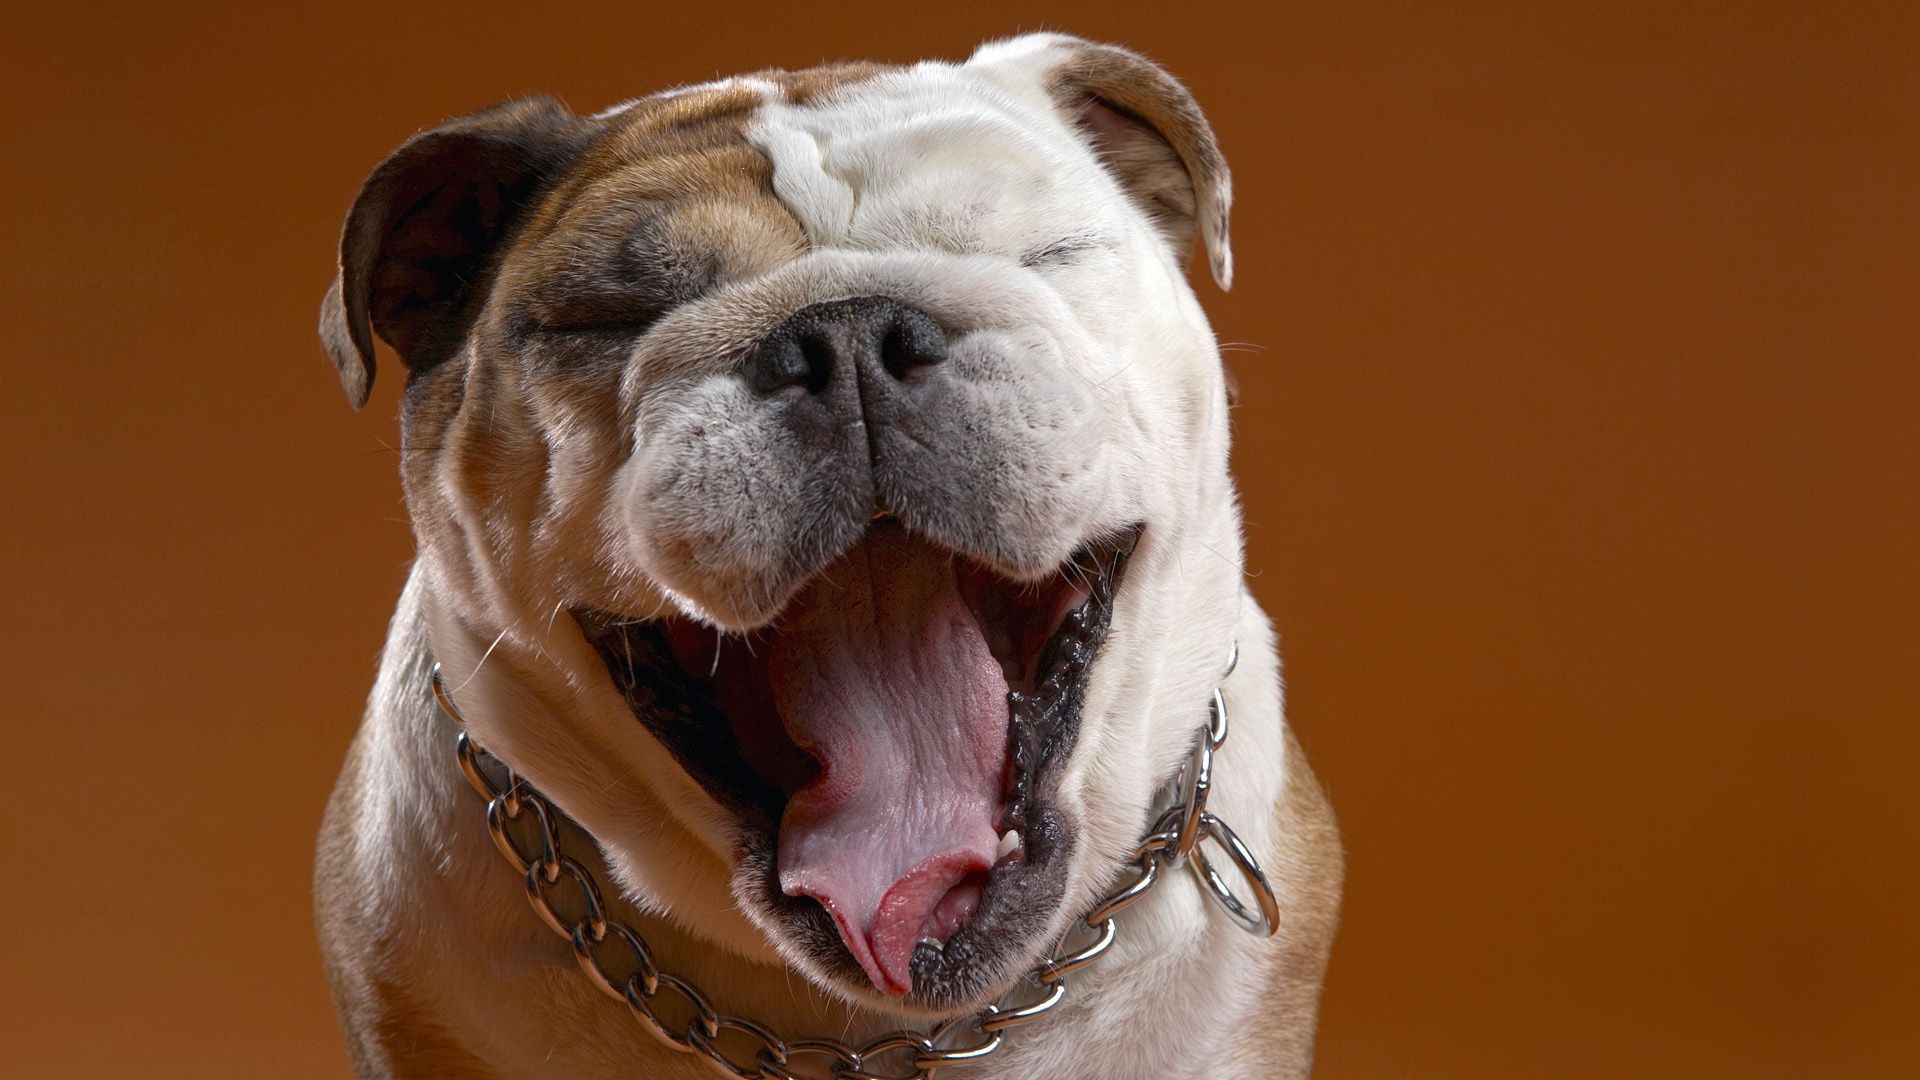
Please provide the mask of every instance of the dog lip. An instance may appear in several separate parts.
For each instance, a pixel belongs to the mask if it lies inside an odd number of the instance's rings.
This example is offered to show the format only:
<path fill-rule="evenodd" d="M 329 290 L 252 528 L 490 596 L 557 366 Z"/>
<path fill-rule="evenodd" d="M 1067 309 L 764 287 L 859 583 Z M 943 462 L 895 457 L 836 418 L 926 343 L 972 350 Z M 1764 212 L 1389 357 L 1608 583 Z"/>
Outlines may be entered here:
<path fill-rule="evenodd" d="M 981 883 L 978 901 L 938 947 L 921 940 L 911 948 L 912 988 L 904 997 L 886 998 L 889 1007 L 948 1009 L 970 1003 L 996 987 L 1050 919 L 1064 895 L 1066 861 L 1076 845 L 1077 830 L 1051 799 L 1074 746 L 1086 684 L 1111 622 L 1114 598 L 1144 526 L 1135 525 L 1082 547 L 1062 571 L 1085 575 L 1087 589 L 1047 617 L 1048 636 L 1033 660 L 1031 676 L 1009 692 L 1008 765 L 1004 809 L 996 828 L 1019 838 L 1010 850 L 1003 841 Z M 735 717 L 717 698 L 739 690 L 724 679 L 727 654 L 677 648 L 670 635 L 688 631 L 685 621 L 627 619 L 587 608 L 572 612 L 636 717 L 738 822 L 740 871 L 758 882 L 751 896 L 786 934 L 850 992 L 872 996 L 874 989 L 822 906 L 810 898 L 784 895 L 778 877 L 778 834 L 786 798 L 805 781 L 801 774 L 768 765 L 764 751 L 749 762 Z"/>

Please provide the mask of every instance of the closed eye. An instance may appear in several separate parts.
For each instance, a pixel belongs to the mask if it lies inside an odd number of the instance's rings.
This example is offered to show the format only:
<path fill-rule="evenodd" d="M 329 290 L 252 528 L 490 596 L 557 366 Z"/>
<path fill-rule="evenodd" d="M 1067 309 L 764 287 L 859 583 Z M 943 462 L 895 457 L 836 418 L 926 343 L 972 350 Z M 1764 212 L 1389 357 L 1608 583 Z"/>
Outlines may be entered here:
<path fill-rule="evenodd" d="M 624 287 L 611 289 L 568 289 L 555 296 L 540 298 L 522 309 L 517 329 L 530 335 L 637 334 L 648 330 L 668 312 L 680 298 L 662 291 Z"/>
<path fill-rule="evenodd" d="M 1073 236 L 1055 240 L 1049 243 L 1030 250 L 1021 255 L 1019 261 L 1022 266 L 1030 268 L 1070 263 L 1080 255 L 1101 246 L 1097 238 L 1086 236 Z"/>
<path fill-rule="evenodd" d="M 677 306 L 697 298 L 713 285 L 718 274 L 710 262 L 674 257 L 650 246 L 644 250 L 624 250 L 600 263 L 587 262 L 546 281 L 523 309 L 526 332 L 549 335 L 612 334 L 632 336 L 646 331 Z"/>

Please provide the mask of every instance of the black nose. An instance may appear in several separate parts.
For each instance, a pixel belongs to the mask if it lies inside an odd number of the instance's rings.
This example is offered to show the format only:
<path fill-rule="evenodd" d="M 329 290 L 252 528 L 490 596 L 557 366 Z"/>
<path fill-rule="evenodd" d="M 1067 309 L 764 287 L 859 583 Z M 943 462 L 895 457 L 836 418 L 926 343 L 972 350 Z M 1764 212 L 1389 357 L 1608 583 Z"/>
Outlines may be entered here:
<path fill-rule="evenodd" d="M 847 377 L 860 367 L 902 381 L 918 369 L 941 362 L 946 356 L 946 341 L 938 324 L 928 314 L 886 297 L 866 296 L 814 304 L 793 313 L 761 341 L 748 358 L 744 374 L 753 390 L 764 395 L 790 387 L 804 387 L 809 394 L 821 394 L 838 377 Z"/>

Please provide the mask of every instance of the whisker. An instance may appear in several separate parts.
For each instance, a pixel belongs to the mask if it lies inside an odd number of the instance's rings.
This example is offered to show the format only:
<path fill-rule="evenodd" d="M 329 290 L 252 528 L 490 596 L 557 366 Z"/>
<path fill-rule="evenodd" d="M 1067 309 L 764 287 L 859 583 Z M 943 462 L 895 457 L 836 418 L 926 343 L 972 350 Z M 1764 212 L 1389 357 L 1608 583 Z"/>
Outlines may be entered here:
<path fill-rule="evenodd" d="M 496 648 L 507 635 L 507 630 L 503 628 L 484 653 L 474 668 L 455 691 L 456 694 L 463 690 L 479 673 Z"/>

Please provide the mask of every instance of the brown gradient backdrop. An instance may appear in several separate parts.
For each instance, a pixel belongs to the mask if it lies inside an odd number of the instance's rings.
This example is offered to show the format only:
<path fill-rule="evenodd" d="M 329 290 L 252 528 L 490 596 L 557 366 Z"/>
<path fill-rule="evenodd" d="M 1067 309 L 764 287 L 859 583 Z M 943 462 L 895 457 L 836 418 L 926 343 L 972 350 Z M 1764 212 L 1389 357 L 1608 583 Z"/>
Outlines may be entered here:
<path fill-rule="evenodd" d="M 363 174 L 414 128 L 518 92 L 551 90 L 584 110 L 680 81 L 833 57 L 961 57 L 981 38 L 1047 25 L 1132 44 L 1167 62 L 1209 108 L 1236 172 L 1237 291 L 1202 290 L 1244 392 L 1235 420 L 1255 588 L 1284 631 L 1293 720 L 1340 812 L 1350 850 L 1348 900 L 1324 1004 L 1321 1077 L 1851 1077 L 1920 1075 L 1920 837 L 1912 794 L 1920 778 L 1917 477 L 1915 35 L 1899 16 L 1643 4 L 1605 14 L 1538 11 L 1204 12 L 1197 5 L 1008 5 L 981 1 L 921 12 L 470 3 L 436 14 L 332 3 L 310 13 L 45 5 L 0 27 L 4 92 L 4 649 L 5 884 L 0 886 L 0 1075 L 26 1077 L 343 1077 L 345 1069 L 309 928 L 308 866 L 321 807 L 359 713 L 411 546 L 396 483 L 393 365 L 364 415 L 350 413 L 311 332 L 341 215 Z"/>

